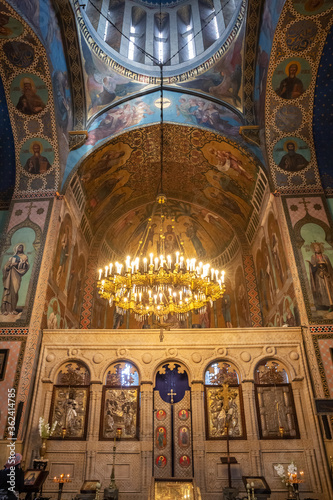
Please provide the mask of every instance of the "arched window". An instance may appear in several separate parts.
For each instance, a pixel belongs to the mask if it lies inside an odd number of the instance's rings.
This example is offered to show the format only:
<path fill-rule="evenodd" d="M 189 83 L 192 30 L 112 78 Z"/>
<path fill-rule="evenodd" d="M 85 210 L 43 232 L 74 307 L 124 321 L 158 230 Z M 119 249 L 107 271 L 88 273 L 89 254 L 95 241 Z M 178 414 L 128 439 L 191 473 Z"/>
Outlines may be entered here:
<path fill-rule="evenodd" d="M 208 366 L 205 375 L 205 389 L 206 419 L 207 439 L 218 439 L 235 438 L 242 439 L 246 438 L 243 405 L 241 387 L 239 384 L 239 375 L 236 369 L 231 363 L 223 361 L 216 361 Z"/>
<path fill-rule="evenodd" d="M 299 434 L 296 415 L 291 386 L 289 382 L 287 371 L 283 364 L 276 360 L 265 360 L 258 365 L 255 372 L 255 384 L 256 400 L 258 415 L 259 430 L 261 439 L 272 439 L 299 438 Z"/>
<path fill-rule="evenodd" d="M 70 361 L 63 364 L 59 369 L 56 379 L 56 384 L 53 389 L 53 394 L 49 420 L 50 426 L 57 422 L 52 438 L 58 438 L 70 440 L 74 440 L 85 439 L 86 435 L 87 419 L 88 413 L 90 376 L 88 368 L 82 363 L 74 361 Z"/>
<path fill-rule="evenodd" d="M 100 440 L 113 440 L 116 436 L 127 439 L 133 439 L 138 438 L 139 416 L 139 375 L 135 366 L 131 362 L 124 361 L 113 363 L 107 371 L 105 383 L 103 390 L 101 413 Z"/>

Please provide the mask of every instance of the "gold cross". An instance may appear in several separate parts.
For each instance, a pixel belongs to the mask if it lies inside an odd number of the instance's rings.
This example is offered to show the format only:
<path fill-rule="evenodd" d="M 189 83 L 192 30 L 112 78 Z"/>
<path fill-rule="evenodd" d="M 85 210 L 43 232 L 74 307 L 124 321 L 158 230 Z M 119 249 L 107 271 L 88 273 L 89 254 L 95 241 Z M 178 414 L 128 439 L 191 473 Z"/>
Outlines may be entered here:
<path fill-rule="evenodd" d="M 226 383 L 225 382 L 222 386 L 222 388 L 219 392 L 219 396 L 223 401 L 223 406 L 226 412 L 227 411 L 229 410 L 229 399 L 233 399 L 237 396 L 237 392 L 234 390 L 229 390 L 229 385 Z"/>
<path fill-rule="evenodd" d="M 172 388 L 170 392 L 171 393 L 167 393 L 168 396 L 171 396 L 171 404 L 175 403 L 174 402 L 173 396 L 175 396 L 178 394 L 174 392 Z"/>

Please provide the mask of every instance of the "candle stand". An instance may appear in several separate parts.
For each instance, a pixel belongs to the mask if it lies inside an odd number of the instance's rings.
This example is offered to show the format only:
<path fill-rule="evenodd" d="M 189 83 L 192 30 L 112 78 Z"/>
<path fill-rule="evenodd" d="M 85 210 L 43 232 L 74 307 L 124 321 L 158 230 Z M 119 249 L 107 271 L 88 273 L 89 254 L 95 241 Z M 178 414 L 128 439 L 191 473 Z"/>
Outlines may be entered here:
<path fill-rule="evenodd" d="M 115 481 L 115 468 L 116 446 L 116 441 L 119 441 L 121 437 L 122 433 L 122 428 L 116 428 L 116 433 L 114 437 L 113 454 L 113 459 L 112 468 L 109 487 L 104 489 L 104 500 L 118 500 L 118 497 L 119 491 Z"/>
<path fill-rule="evenodd" d="M 65 477 L 65 474 L 62 474 L 58 477 L 54 477 L 52 481 L 59 484 L 58 495 L 57 500 L 61 500 L 62 493 L 63 489 L 64 483 L 68 483 L 73 481 L 70 479 L 70 475 L 68 473 Z"/>

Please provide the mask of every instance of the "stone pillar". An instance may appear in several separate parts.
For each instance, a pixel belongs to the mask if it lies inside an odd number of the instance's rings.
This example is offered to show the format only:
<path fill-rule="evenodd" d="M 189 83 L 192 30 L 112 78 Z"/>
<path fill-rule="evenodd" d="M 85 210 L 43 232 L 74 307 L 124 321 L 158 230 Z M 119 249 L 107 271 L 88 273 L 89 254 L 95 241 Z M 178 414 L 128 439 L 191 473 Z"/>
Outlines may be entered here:
<path fill-rule="evenodd" d="M 198 3 L 198 1 L 196 0 L 195 2 L 191 2 L 192 14 L 193 30 L 194 32 L 192 36 L 197 35 L 194 39 L 195 47 L 195 57 L 199 55 L 204 52 L 203 38 L 202 34 L 201 21 Z"/>
<path fill-rule="evenodd" d="M 125 4 L 124 12 L 122 30 L 122 34 L 125 36 L 121 36 L 120 50 L 120 54 L 127 58 L 128 57 L 129 43 L 130 31 L 132 23 L 132 14 L 131 16 L 132 5 L 128 0 Z"/>
<path fill-rule="evenodd" d="M 225 29 L 225 23 L 223 13 L 221 6 L 221 0 L 214 0 L 214 7 L 216 15 L 217 24 L 219 32 L 219 36 L 220 38 Z"/>
<path fill-rule="evenodd" d="M 154 11 L 150 8 L 146 13 L 146 21 L 145 44 L 145 52 L 153 56 L 154 54 Z M 145 56 L 145 61 L 144 61 L 146 65 L 153 65 L 153 61 L 146 55 Z"/>
<path fill-rule="evenodd" d="M 174 65 L 179 64 L 179 56 L 178 51 L 179 47 L 178 40 L 178 30 L 177 13 L 176 9 L 171 9 L 169 13 L 170 27 L 170 56 L 174 56 L 170 61 L 170 66 Z"/>
<path fill-rule="evenodd" d="M 249 474 L 256 476 L 260 476 L 263 475 L 261 460 L 261 450 L 259 436 L 259 432 L 256 408 L 254 381 L 252 380 L 244 380 L 241 385 L 242 389 L 244 410 L 246 430 L 250 453 L 248 461 L 249 465 Z"/>
<path fill-rule="evenodd" d="M 191 410 L 192 414 L 192 434 L 194 475 L 194 477 L 198 486 L 203 490 L 206 490 L 205 483 L 205 426 L 204 397 L 204 386 L 203 381 L 196 381 L 192 381 L 191 394 L 191 400 L 192 406 Z"/>
<path fill-rule="evenodd" d="M 306 426 L 304 411 L 305 401 L 302 402 L 302 393 L 301 389 L 302 383 L 301 381 L 293 381 L 291 384 L 296 413 L 298 426 L 301 439 L 309 439 L 309 434 L 307 430 L 307 424 Z M 312 410 L 311 413 L 312 416 Z"/>
<path fill-rule="evenodd" d="M 90 391 L 89 412 L 88 421 L 87 436 L 86 440 L 89 442 L 98 442 L 99 437 L 100 419 L 101 410 L 102 388 L 102 383 L 99 381 L 92 381 L 90 387 Z"/>
<path fill-rule="evenodd" d="M 152 470 L 153 433 L 153 385 L 151 381 L 141 381 L 141 387 L 140 430 L 141 452 L 142 487 L 142 493 L 147 497 L 151 482 Z"/>
<path fill-rule="evenodd" d="M 102 6 L 101 9 L 101 13 L 98 24 L 97 31 L 98 35 L 102 38 L 103 41 L 105 41 L 105 35 L 107 27 L 107 23 L 108 23 L 107 19 L 108 12 L 109 0 L 103 0 Z"/>

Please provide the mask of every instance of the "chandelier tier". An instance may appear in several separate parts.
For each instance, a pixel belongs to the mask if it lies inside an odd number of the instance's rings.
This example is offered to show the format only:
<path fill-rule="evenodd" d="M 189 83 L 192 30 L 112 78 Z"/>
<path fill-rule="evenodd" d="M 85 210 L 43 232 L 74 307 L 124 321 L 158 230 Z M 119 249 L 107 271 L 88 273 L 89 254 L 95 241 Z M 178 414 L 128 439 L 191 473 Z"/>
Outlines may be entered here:
<path fill-rule="evenodd" d="M 153 314 L 160 320 L 166 320 L 169 314 L 176 314 L 180 320 L 186 319 L 186 313 L 197 310 L 201 313 L 205 312 L 207 303 L 211 303 L 222 297 L 225 288 L 224 281 L 224 271 L 220 271 L 213 268 L 207 263 L 199 262 L 194 258 L 185 258 L 183 251 L 183 243 L 179 237 L 176 238 L 180 251 L 166 256 L 164 229 L 165 217 L 163 209 L 167 201 L 165 195 L 161 194 L 157 197 L 157 203 L 161 205 L 159 242 L 157 246 L 161 252 L 151 252 L 144 256 L 143 250 L 146 246 L 147 239 L 151 228 L 151 218 L 140 240 L 138 249 L 134 257 L 127 256 L 124 265 L 118 262 L 112 263 L 99 270 L 98 285 L 100 296 L 108 300 L 110 305 L 115 305 L 117 312 L 123 314 L 128 310 L 133 312 L 138 322 L 146 319 Z"/>
<path fill-rule="evenodd" d="M 128 256 L 123 264 L 118 262 L 108 264 L 104 268 L 99 270 L 98 283 L 98 290 L 101 297 L 107 299 L 110 305 L 115 305 L 117 313 L 123 314 L 127 311 L 134 313 L 136 320 L 143 321 L 153 315 L 160 321 L 168 319 L 169 314 L 176 314 L 180 320 L 186 320 L 187 314 L 192 311 L 205 312 L 207 304 L 212 303 L 223 296 L 225 287 L 224 282 L 224 271 L 215 270 L 207 263 L 197 262 L 195 258 L 187 258 L 184 252 L 184 243 L 181 238 L 181 234 L 173 233 L 174 245 L 179 250 L 174 253 L 166 251 L 165 244 L 165 233 L 164 225 L 167 219 L 175 220 L 167 206 L 167 199 L 163 191 L 163 162 L 164 158 L 163 121 L 163 66 L 161 62 L 160 67 L 161 73 L 160 100 L 161 110 L 160 133 L 160 179 L 159 186 L 160 190 L 153 207 L 152 214 L 147 223 L 134 256 Z M 157 214 L 159 210 L 160 229 L 157 241 L 152 241 L 152 220 Z M 155 243 L 156 251 L 152 252 Z"/>

